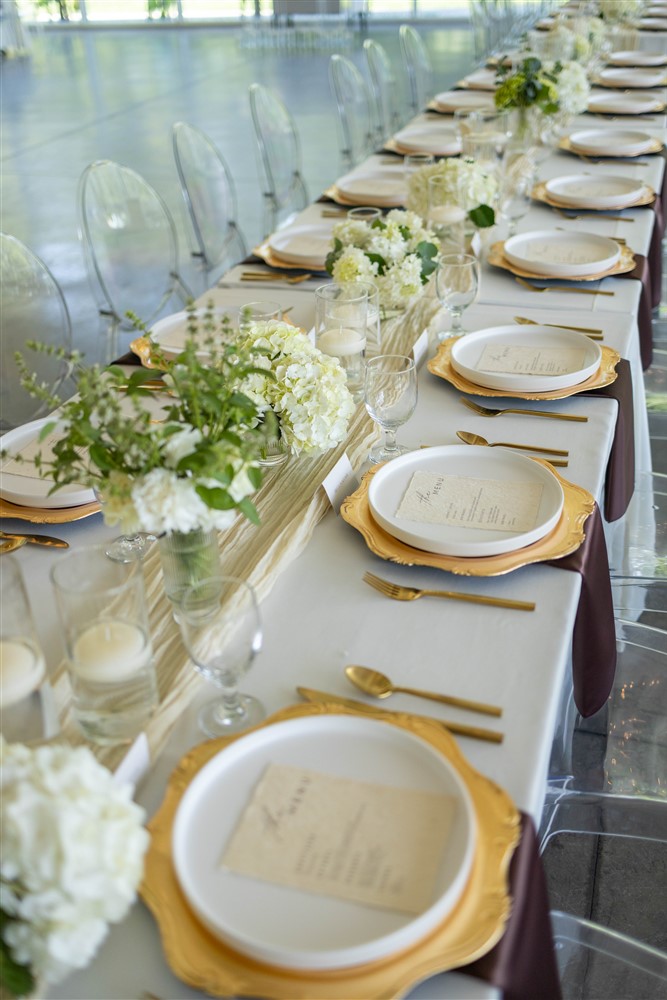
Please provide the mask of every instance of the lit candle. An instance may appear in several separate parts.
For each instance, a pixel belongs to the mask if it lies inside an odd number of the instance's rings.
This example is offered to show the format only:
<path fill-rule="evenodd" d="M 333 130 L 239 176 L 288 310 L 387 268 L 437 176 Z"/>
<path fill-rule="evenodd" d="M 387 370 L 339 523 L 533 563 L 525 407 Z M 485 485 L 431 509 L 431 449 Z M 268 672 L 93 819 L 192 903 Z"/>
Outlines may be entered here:
<path fill-rule="evenodd" d="M 336 357 L 346 357 L 361 353 L 365 347 L 366 341 L 357 330 L 341 327 L 326 330 L 317 338 L 317 347 L 325 354 Z"/>
<path fill-rule="evenodd" d="M 450 224 L 461 223 L 465 218 L 465 211 L 458 206 L 451 205 L 430 206 L 428 213 L 428 222 L 434 224 Z"/>
<path fill-rule="evenodd" d="M 31 694 L 40 684 L 44 676 L 45 666 L 43 658 L 37 650 L 27 642 L 19 639 L 1 639 L 0 644 L 0 704 L 3 708 L 16 703 Z"/>
<path fill-rule="evenodd" d="M 147 665 L 151 657 L 151 651 L 143 631 L 136 625 L 117 620 L 103 620 L 93 624 L 80 633 L 75 642 L 72 653 L 71 670 L 83 680 L 110 683 L 125 679 Z"/>

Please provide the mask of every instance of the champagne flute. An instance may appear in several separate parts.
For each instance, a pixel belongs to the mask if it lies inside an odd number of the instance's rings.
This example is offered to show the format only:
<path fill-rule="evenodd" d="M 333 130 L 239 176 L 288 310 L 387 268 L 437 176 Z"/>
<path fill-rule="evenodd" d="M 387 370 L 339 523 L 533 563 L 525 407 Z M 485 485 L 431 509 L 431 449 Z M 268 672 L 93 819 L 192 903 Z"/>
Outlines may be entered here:
<path fill-rule="evenodd" d="M 452 316 L 452 325 L 449 334 L 440 335 L 441 340 L 445 336 L 457 336 L 464 332 L 461 322 L 462 313 L 476 298 L 479 285 L 479 262 L 475 256 L 460 253 L 447 255 L 441 258 L 436 273 L 436 293 L 442 305 Z"/>
<path fill-rule="evenodd" d="M 380 425 L 384 433 L 382 443 L 370 451 L 369 458 L 373 463 L 382 462 L 392 459 L 410 450 L 396 443 L 396 429 L 406 422 L 415 410 L 417 399 L 417 388 L 416 365 L 412 358 L 399 355 L 380 355 L 368 360 L 365 373 L 364 400 L 368 412 L 374 421 Z"/>
<path fill-rule="evenodd" d="M 218 687 L 222 693 L 220 697 L 205 705 L 199 713 L 199 726 L 207 736 L 216 737 L 242 731 L 256 724 L 264 718 L 264 709 L 258 699 L 238 692 L 238 680 L 248 669 L 262 645 L 262 630 L 259 609 L 253 588 L 242 579 L 220 574 L 200 581 L 186 590 L 179 606 L 179 623 L 184 644 L 199 673 Z"/>

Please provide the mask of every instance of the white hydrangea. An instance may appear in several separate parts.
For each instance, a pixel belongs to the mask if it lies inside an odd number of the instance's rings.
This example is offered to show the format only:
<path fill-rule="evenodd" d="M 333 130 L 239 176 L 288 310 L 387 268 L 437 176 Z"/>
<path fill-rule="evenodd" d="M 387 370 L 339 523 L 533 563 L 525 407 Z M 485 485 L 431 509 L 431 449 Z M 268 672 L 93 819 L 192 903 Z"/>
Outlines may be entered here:
<path fill-rule="evenodd" d="M 568 115 L 575 115 L 583 113 L 587 107 L 590 94 L 590 87 L 584 67 L 576 62 L 570 61 L 562 64 L 561 69 L 557 76 L 556 85 L 559 110 Z M 554 66 L 546 66 L 547 71 L 552 72 Z"/>
<path fill-rule="evenodd" d="M 605 0 L 601 5 L 601 13 L 605 20 L 614 22 L 630 20 L 639 13 L 641 6 L 641 0 Z"/>
<path fill-rule="evenodd" d="M 237 515 L 236 510 L 218 510 L 208 507 L 196 492 L 197 481 L 189 478 L 182 478 L 168 468 L 155 468 L 146 475 L 135 479 L 132 486 L 131 497 L 138 519 L 140 530 L 147 531 L 158 535 L 175 532 L 185 533 L 200 529 L 207 531 L 212 529 L 225 530 L 232 525 Z M 201 484 L 213 487 L 219 484 L 212 480 Z M 240 469 L 238 475 L 245 471 Z"/>
<path fill-rule="evenodd" d="M 362 249 L 355 246 L 347 246 L 335 262 L 332 271 L 332 276 L 335 281 L 342 284 L 353 283 L 359 281 L 375 281 L 378 267 L 376 262 L 371 262 Z"/>
<path fill-rule="evenodd" d="M 445 192 L 450 195 L 452 204 L 459 205 L 467 212 L 483 204 L 493 205 L 496 197 L 498 184 L 494 175 L 486 171 L 481 165 L 470 159 L 449 158 L 432 165 L 425 166 L 414 172 L 408 183 L 408 194 L 407 201 L 408 209 L 422 217 L 428 217 L 428 183 L 431 177 L 438 176 L 443 178 Z"/>
<path fill-rule="evenodd" d="M 387 271 L 385 275 L 377 279 L 377 284 L 381 300 L 386 308 L 399 308 L 419 293 L 422 287 L 421 276 L 421 267 L 419 258 L 413 254 L 405 258 Z"/>
<path fill-rule="evenodd" d="M 266 377 L 254 372 L 242 385 L 243 391 L 262 406 L 271 408 L 279 419 L 282 436 L 293 454 L 316 454 L 330 449 L 343 441 L 354 409 L 352 397 L 347 387 L 347 377 L 337 358 L 325 355 L 314 346 L 306 335 L 293 326 L 277 321 L 252 324 L 243 345 L 244 349 L 254 348 L 257 366 L 271 373 L 274 377 Z"/>
<path fill-rule="evenodd" d="M 0 812 L 3 830 L 0 845 L 0 907 L 10 918 L 2 934 L 16 962 L 29 967 L 35 977 L 57 984 L 73 969 L 87 966 L 106 934 L 108 923 L 122 920 L 134 900 L 143 869 L 143 859 L 150 838 L 142 825 L 144 813 L 131 799 L 131 787 L 117 784 L 108 770 L 98 763 L 88 748 L 51 745 L 31 749 L 19 744 L 6 745 L 0 736 Z"/>
<path fill-rule="evenodd" d="M 203 435 L 199 429 L 192 427 L 188 427 L 176 432 L 170 437 L 164 447 L 163 450 L 167 466 L 175 469 L 181 459 L 191 454 L 196 450 L 196 446 L 202 441 Z"/>

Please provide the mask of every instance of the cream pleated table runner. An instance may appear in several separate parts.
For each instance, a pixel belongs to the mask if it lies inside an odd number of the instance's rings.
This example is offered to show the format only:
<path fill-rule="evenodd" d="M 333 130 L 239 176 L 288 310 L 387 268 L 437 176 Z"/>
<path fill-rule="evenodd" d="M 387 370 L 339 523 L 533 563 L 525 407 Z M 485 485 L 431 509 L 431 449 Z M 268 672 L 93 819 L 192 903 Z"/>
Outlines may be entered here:
<path fill-rule="evenodd" d="M 267 471 L 262 488 L 254 498 L 262 523 L 257 528 L 240 515 L 232 528 L 218 536 L 223 572 L 244 578 L 254 586 L 260 600 L 269 592 L 282 572 L 307 544 L 317 524 L 331 505 L 321 484 L 345 451 L 354 470 L 363 463 L 378 433 L 362 402 L 351 420 L 347 440 L 336 449 L 317 457 L 290 457 L 284 466 Z M 159 754 L 175 724 L 203 682 L 188 657 L 172 614 L 172 607 L 164 593 L 158 546 L 153 545 L 143 563 L 147 600 L 161 704 L 146 730 L 152 761 Z M 384 322 L 382 329 L 382 352 L 409 354 L 415 342 L 441 306 L 428 287 L 405 312 Z M 72 717 L 70 682 L 63 662 L 54 674 L 52 681 L 64 737 L 73 744 L 87 743 Z M 113 770 L 127 753 L 127 746 L 92 747 L 98 759 Z M 212 636 L 212 642 L 224 642 L 224 636 Z"/>

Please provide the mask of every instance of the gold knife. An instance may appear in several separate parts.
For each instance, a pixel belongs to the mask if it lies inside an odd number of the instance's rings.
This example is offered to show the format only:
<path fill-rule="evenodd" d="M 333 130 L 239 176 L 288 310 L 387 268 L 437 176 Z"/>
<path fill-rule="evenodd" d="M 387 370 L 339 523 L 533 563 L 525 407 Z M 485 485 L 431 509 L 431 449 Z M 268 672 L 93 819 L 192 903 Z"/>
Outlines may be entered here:
<path fill-rule="evenodd" d="M 304 687 L 298 686 L 297 691 L 300 696 L 309 702 L 329 704 L 354 710 L 377 717 L 395 714 L 390 710 L 380 709 L 356 700 Z M 484 728 L 439 719 L 414 713 L 400 713 L 412 715 L 416 718 L 434 722 L 442 726 L 450 733 L 494 743 L 502 743 L 504 739 L 504 734 Z"/>

